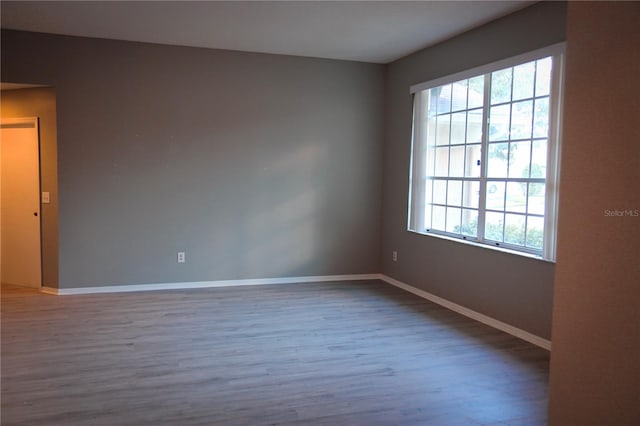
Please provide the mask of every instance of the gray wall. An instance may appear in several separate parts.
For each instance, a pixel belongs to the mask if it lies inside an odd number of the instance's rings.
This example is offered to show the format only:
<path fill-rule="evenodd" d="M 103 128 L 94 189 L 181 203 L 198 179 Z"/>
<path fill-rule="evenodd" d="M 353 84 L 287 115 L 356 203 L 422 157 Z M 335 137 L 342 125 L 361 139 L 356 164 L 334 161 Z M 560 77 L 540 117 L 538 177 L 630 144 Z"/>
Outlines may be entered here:
<path fill-rule="evenodd" d="M 407 232 L 409 166 L 411 141 L 412 100 L 408 86 L 563 41 L 565 37 L 566 4 L 562 3 L 540 3 L 533 6 L 390 64 L 386 71 L 385 114 L 385 139 L 383 151 L 383 197 L 382 272 L 396 279 L 542 337 L 550 339 L 554 265 L 547 262 Z M 398 262 L 392 262 L 392 250 L 398 250 Z"/>
<path fill-rule="evenodd" d="M 3 30 L 2 35 L 2 81 L 54 85 L 57 95 L 59 182 L 59 287 L 65 288 L 127 284 L 318 275 L 374 273 L 380 270 L 381 161 L 384 69 L 381 65 L 56 36 Z M 176 251 L 186 251 L 187 263 L 181 266 L 176 263 Z"/>

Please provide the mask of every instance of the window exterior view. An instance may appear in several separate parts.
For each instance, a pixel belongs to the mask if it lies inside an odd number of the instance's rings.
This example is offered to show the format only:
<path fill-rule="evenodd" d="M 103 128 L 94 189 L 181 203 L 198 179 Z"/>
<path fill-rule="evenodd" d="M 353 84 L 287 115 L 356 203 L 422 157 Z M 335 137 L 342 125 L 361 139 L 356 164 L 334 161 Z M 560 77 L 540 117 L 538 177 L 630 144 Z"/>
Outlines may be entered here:
<path fill-rule="evenodd" d="M 558 146 L 559 122 L 558 118 L 562 58 L 560 48 L 556 46 L 465 73 L 436 81 L 419 85 L 414 93 L 414 121 L 409 222 L 409 230 L 420 233 L 452 237 L 537 255 L 549 260 L 554 260 L 555 232 L 555 213 L 557 201 Z"/>

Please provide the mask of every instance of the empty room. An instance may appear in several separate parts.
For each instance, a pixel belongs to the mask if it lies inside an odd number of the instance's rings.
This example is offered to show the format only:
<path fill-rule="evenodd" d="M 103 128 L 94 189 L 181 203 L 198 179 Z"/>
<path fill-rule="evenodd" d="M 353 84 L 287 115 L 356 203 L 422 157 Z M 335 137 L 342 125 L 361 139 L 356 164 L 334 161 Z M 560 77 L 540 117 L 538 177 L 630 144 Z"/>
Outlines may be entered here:
<path fill-rule="evenodd" d="M 1 1 L 1 37 L 1 403 L 1 425 L 640 425 L 640 84 L 640 2 L 432 1 L 95 1 Z"/>

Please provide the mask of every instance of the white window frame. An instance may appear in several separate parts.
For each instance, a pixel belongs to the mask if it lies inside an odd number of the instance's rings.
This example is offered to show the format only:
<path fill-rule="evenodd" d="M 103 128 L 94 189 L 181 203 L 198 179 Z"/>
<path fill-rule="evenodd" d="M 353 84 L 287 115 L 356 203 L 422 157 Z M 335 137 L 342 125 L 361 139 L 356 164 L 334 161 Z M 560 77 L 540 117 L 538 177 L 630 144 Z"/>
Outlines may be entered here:
<path fill-rule="evenodd" d="M 410 92 L 414 97 L 412 140 L 409 183 L 408 231 L 426 235 L 450 239 L 508 251 L 513 253 L 537 257 L 549 261 L 555 261 L 556 249 L 557 217 L 559 194 L 558 182 L 560 171 L 561 117 L 563 98 L 564 57 L 566 46 L 564 42 L 540 49 L 436 79 L 410 86 Z M 543 250 L 535 250 L 502 242 L 498 243 L 484 239 L 484 215 L 487 178 L 486 174 L 488 137 L 488 128 L 487 111 L 490 105 L 484 104 L 482 146 L 482 171 L 480 181 L 480 194 L 478 216 L 478 238 L 466 237 L 451 233 L 426 229 L 424 225 L 424 210 L 426 206 L 425 193 L 425 176 L 423 168 L 417 167 L 414 158 L 424 158 L 425 153 L 423 144 L 415 141 L 425 140 L 422 133 L 425 127 L 421 122 L 426 115 L 424 101 L 428 97 L 416 95 L 420 92 L 458 81 L 488 74 L 500 70 L 550 56 L 553 60 L 549 98 L 549 130 L 547 150 L 547 174 L 545 180 L 545 201 Z M 489 89 L 485 84 L 485 91 Z"/>

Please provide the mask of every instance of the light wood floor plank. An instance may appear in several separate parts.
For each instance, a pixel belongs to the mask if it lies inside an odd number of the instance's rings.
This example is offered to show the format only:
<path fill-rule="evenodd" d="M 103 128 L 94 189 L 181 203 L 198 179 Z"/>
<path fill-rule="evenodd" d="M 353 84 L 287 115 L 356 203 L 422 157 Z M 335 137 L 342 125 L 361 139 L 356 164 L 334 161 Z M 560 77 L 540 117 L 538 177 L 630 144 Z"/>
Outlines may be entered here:
<path fill-rule="evenodd" d="M 52 296 L 14 287 L 2 287 L 2 425 L 468 425 L 541 425 L 546 423 L 548 352 L 386 284 L 372 281 L 89 295 Z"/>

